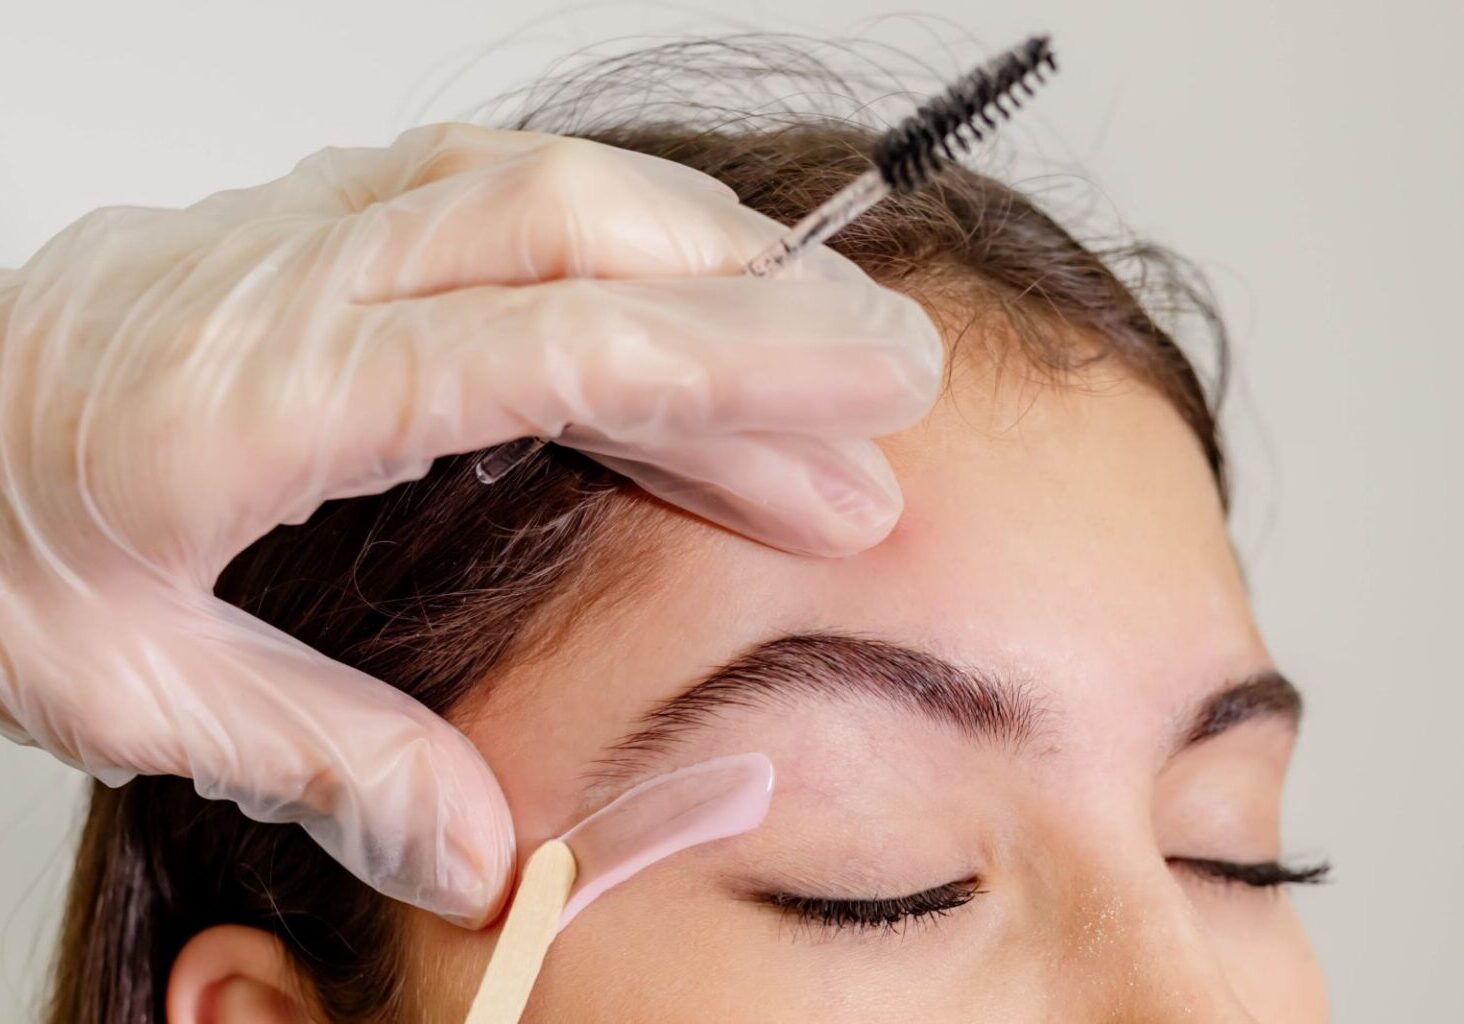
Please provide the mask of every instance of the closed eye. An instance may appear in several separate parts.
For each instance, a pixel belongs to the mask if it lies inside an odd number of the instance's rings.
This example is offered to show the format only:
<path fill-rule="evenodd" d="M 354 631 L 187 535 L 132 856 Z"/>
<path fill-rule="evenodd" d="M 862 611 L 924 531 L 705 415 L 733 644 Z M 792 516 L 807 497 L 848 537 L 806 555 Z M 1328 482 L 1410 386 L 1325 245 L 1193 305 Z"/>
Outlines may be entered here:
<path fill-rule="evenodd" d="M 848 929 L 858 931 L 879 930 L 898 935 L 912 923 L 923 919 L 928 922 L 951 913 L 987 890 L 979 889 L 977 879 L 946 884 L 908 895 L 887 898 L 841 899 L 780 893 L 759 894 L 756 899 L 803 923 L 833 931 Z"/>
<path fill-rule="evenodd" d="M 860 932 L 874 930 L 900 935 L 912 923 L 942 918 L 988 891 L 979 887 L 979 880 L 968 880 L 941 885 L 908 895 L 882 898 L 844 899 L 776 892 L 756 895 L 753 899 L 776 909 L 800 923 L 835 932 L 848 929 Z M 1292 866 L 1277 860 L 1250 862 L 1188 857 L 1169 857 L 1167 864 L 1207 880 L 1266 890 L 1293 884 L 1320 884 L 1329 880 L 1331 866 L 1325 862 L 1304 866 Z"/>
<path fill-rule="evenodd" d="M 1322 884 L 1330 879 L 1331 865 L 1323 861 L 1313 865 L 1293 867 L 1276 860 L 1257 862 L 1241 862 L 1203 858 L 1171 857 L 1166 859 L 1169 865 L 1210 880 L 1243 885 L 1258 888 L 1271 888 L 1292 884 Z"/>

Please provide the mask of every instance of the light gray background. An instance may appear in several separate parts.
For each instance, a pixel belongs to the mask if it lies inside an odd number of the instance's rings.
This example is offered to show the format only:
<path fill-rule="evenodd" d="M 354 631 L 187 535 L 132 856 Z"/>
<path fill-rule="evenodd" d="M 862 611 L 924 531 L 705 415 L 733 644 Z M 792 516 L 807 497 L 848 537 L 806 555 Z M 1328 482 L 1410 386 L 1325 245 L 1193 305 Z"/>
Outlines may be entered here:
<path fill-rule="evenodd" d="M 1463 343 L 1458 317 L 1464 235 L 1464 76 L 1457 61 L 1464 7 L 1456 1 L 1222 3 L 926 0 L 916 20 L 866 0 L 741 0 L 736 23 L 687 5 L 541 3 L 548 15 L 505 42 L 533 5 L 463 1 L 31 3 L 9 5 L 0 40 L 0 262 L 14 267 L 67 223 L 100 204 L 183 205 L 214 191 L 267 181 L 323 145 L 383 144 L 414 123 L 455 118 L 574 48 L 626 34 L 778 29 L 896 43 L 947 73 L 1036 29 L 1053 32 L 1063 71 L 1013 137 L 1041 173 L 1083 171 L 1096 209 L 1195 258 L 1212 274 L 1237 337 L 1240 381 L 1227 421 L 1238 472 L 1236 536 L 1277 661 L 1307 690 L 1311 707 L 1290 790 L 1289 846 L 1334 857 L 1337 883 L 1298 897 L 1327 971 L 1338 1021 L 1464 1022 L 1464 846 L 1459 645 L 1464 546 L 1460 539 Z M 0 1021 L 30 1021 L 66 876 L 80 779 L 35 751 L 0 746 Z"/>

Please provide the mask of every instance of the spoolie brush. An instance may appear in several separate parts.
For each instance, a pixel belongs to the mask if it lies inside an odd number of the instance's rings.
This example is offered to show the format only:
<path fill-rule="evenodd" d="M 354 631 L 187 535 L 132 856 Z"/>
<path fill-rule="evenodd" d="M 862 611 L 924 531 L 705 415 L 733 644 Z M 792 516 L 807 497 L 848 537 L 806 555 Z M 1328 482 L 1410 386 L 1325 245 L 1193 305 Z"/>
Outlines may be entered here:
<path fill-rule="evenodd" d="M 744 267 L 744 274 L 770 276 L 805 249 L 827 239 L 889 194 L 914 192 L 931 181 L 956 155 L 982 142 L 1013 114 L 1011 108 L 1021 108 L 1018 89 L 1030 97 L 1036 94 L 1030 82 L 1044 83 L 1043 70 L 1057 71 L 1049 35 L 1035 36 L 976 68 L 880 137 L 871 155 L 873 166 L 814 210 Z M 491 485 L 549 441 L 542 438 L 526 437 L 497 446 L 476 463 L 477 479 Z"/>
<path fill-rule="evenodd" d="M 1008 51 L 959 80 L 943 94 L 931 100 L 881 138 L 872 156 L 880 175 L 892 191 L 908 193 L 917 190 L 944 167 L 936 151 L 955 161 L 952 142 L 964 153 L 997 129 L 1000 120 L 1010 119 L 1012 111 L 1003 105 L 1003 100 L 1020 109 L 1019 88 L 1029 97 L 1036 95 L 1028 79 L 1043 83 L 1042 69 L 1057 70 L 1048 36 L 1038 36 Z"/>
<path fill-rule="evenodd" d="M 784 236 L 748 264 L 744 272 L 757 275 L 771 274 L 806 247 L 822 242 L 892 192 L 910 193 L 924 186 L 946 166 L 940 155 L 956 160 L 955 146 L 963 153 L 987 138 L 1012 112 L 1004 103 L 1020 109 L 1019 88 L 1029 97 L 1036 94 L 1030 82 L 1043 83 L 1042 69 L 1057 70 L 1049 36 L 1035 36 L 975 69 L 880 137 L 871 156 L 874 166 L 807 215 Z"/>

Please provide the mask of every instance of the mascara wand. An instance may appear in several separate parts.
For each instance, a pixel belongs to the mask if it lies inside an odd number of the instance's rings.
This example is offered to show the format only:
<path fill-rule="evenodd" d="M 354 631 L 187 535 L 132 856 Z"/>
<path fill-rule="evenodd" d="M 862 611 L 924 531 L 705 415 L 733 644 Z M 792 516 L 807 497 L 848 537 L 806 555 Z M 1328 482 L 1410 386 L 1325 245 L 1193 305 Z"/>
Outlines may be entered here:
<path fill-rule="evenodd" d="M 883 135 L 872 152 L 873 167 L 798 222 L 789 232 L 745 266 L 746 274 L 770 275 L 808 246 L 822 242 L 892 192 L 911 193 L 924 186 L 946 166 L 941 157 L 957 160 L 952 143 L 964 153 L 985 140 L 1013 112 L 1003 104 L 1003 100 L 1020 109 L 1016 90 L 1021 87 L 1029 98 L 1036 94 L 1028 79 L 1043 83 L 1042 69 L 1057 70 L 1049 36 L 1036 36 L 977 68 Z"/>
<path fill-rule="evenodd" d="M 974 69 L 880 137 L 871 155 L 873 166 L 802 219 L 772 245 L 746 264 L 742 272 L 756 276 L 771 276 L 805 249 L 827 239 L 891 193 L 911 193 L 925 186 L 957 157 L 954 146 L 964 153 L 987 138 L 1021 106 L 1018 88 L 1029 97 L 1036 95 L 1031 82 L 1044 83 L 1043 70 L 1057 71 L 1049 35 L 1034 36 Z M 526 437 L 504 443 L 487 453 L 475 466 L 476 477 L 484 484 L 494 483 L 550 441 L 544 438 Z"/>

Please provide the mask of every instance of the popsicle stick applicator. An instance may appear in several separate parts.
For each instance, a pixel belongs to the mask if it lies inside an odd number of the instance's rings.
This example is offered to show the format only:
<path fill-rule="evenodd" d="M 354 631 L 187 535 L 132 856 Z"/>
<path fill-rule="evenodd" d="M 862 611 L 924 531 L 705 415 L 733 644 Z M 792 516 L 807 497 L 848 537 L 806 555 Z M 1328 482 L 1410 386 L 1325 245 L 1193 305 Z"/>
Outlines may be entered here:
<path fill-rule="evenodd" d="M 760 752 L 715 758 L 642 782 L 562 835 L 539 846 L 525 863 L 518 889 L 464 1024 L 518 1024 L 553 938 L 596 897 L 650 865 L 686 848 L 749 831 L 761 824 L 767 813 L 774 779 L 772 762 Z"/>

